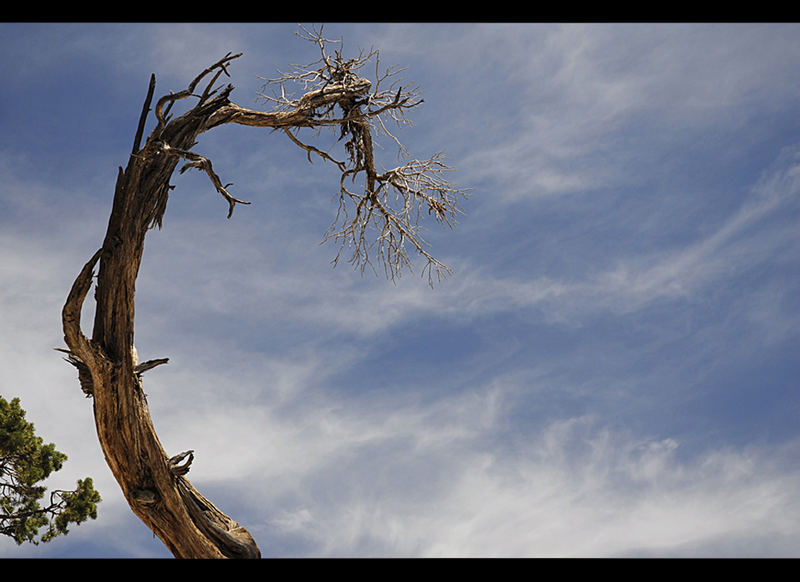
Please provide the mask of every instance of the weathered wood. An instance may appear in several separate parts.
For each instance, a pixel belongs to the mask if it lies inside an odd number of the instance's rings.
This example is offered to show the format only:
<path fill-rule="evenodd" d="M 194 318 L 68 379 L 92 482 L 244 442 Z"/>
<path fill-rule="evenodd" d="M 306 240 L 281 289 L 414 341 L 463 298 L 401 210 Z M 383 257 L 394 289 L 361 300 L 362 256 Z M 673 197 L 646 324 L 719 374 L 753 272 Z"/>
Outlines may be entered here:
<path fill-rule="evenodd" d="M 65 337 L 71 362 L 79 368 L 83 390 L 93 397 L 96 429 L 104 455 L 132 510 L 165 544 L 176 557 L 187 558 L 260 557 L 260 552 L 249 533 L 198 493 L 185 478 L 190 464 L 178 465 L 162 447 L 152 423 L 140 376 L 142 372 L 164 363 L 166 359 L 153 360 L 140 364 L 134 354 L 135 284 L 141 262 L 146 231 L 152 226 L 161 224 L 169 191 L 169 180 L 181 158 L 170 154 L 169 147 L 189 151 L 204 128 L 209 115 L 227 104 L 226 95 L 200 104 L 179 118 L 165 123 L 139 148 L 144 117 L 148 114 L 154 86 L 152 79 L 128 167 L 119 171 L 112 209 L 102 247 L 85 266 L 76 280 L 62 314 Z M 92 272 L 98 262 L 94 327 L 91 341 L 85 337 L 79 328 L 81 307 L 91 284 Z"/>
<path fill-rule="evenodd" d="M 152 423 L 140 374 L 168 361 L 165 357 L 139 364 L 134 344 L 135 288 L 147 231 L 155 226 L 161 227 L 171 187 L 169 182 L 178 164 L 204 171 L 229 205 L 229 219 L 236 205 L 248 203 L 232 196 L 213 169 L 210 160 L 192 151 L 201 133 L 227 123 L 284 130 L 296 145 L 336 164 L 342 172 L 340 206 L 349 200 L 357 201 L 355 218 L 331 238 L 362 237 L 374 216 L 378 216 L 381 254 L 388 242 L 391 276 L 404 256 L 403 241 L 410 241 L 431 264 L 440 265 L 421 247 L 413 228 L 408 222 L 413 204 L 423 204 L 438 217 L 456 210 L 452 195 L 457 192 L 435 177 L 440 165 L 436 157 L 426 162 L 416 162 L 379 175 L 374 166 L 370 119 L 388 112 L 393 114 L 421 103 L 410 94 L 379 89 L 381 79 L 374 85 L 354 73 L 365 61 L 325 57 L 325 71 L 309 71 L 316 81 L 299 100 L 281 98 L 278 110 L 266 113 L 243 108 L 229 101 L 233 86 L 211 87 L 237 56 L 228 54 L 196 77 L 185 90 L 160 97 L 153 110 L 157 123 L 143 145 L 141 141 L 155 90 L 155 76 L 151 77 L 127 166 L 119 169 L 112 208 L 102 246 L 86 263 L 73 284 L 61 315 L 68 361 L 78 369 L 81 389 L 93 398 L 95 426 L 104 457 L 132 510 L 178 558 L 259 558 L 261 553 L 249 532 L 205 499 L 186 478 L 195 452 L 189 451 L 172 456 L 163 449 Z M 345 147 L 350 155 L 350 165 L 301 142 L 289 129 L 328 126 L 340 127 L 342 136 L 350 135 Z M 80 331 L 81 310 L 98 266 L 91 340 Z M 366 191 L 360 196 L 345 189 L 343 180 L 364 173 Z M 401 212 L 394 214 L 385 195 L 393 187 L 404 201 Z M 180 116 L 173 118 L 170 110 L 177 101 L 197 98 L 196 103 Z M 207 76 L 212 79 L 198 96 L 196 88 Z M 360 253 L 369 247 L 362 239 L 356 241 Z M 307 84 L 305 72 L 296 77 Z M 322 37 L 313 39 L 324 46 Z"/>

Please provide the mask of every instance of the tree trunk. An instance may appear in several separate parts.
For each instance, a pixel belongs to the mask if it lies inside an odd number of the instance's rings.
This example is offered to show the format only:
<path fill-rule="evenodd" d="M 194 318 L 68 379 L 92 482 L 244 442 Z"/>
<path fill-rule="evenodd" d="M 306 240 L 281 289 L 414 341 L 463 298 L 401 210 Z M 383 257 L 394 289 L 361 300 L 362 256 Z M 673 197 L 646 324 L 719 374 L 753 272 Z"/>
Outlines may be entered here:
<path fill-rule="evenodd" d="M 100 443 L 106 460 L 132 510 L 165 544 L 177 558 L 258 558 L 260 552 L 249 532 L 223 513 L 199 493 L 185 477 L 192 459 L 192 451 L 171 457 L 163 448 L 152 425 L 140 374 L 167 359 L 139 363 L 134 346 L 134 304 L 135 284 L 142 256 L 145 234 L 150 227 L 161 222 L 168 196 L 170 178 L 180 158 L 164 151 L 165 147 L 188 151 L 212 114 L 227 105 L 227 91 L 163 127 L 159 126 L 141 151 L 138 144 L 154 88 L 154 77 L 151 82 L 134 148 L 126 169 L 119 171 L 113 205 L 103 246 L 84 267 L 74 284 L 63 312 L 65 338 L 71 359 L 82 373 L 82 389 L 93 397 L 95 422 Z M 84 336 L 79 327 L 81 306 L 90 287 L 94 266 L 98 263 L 95 317 L 91 341 Z"/>

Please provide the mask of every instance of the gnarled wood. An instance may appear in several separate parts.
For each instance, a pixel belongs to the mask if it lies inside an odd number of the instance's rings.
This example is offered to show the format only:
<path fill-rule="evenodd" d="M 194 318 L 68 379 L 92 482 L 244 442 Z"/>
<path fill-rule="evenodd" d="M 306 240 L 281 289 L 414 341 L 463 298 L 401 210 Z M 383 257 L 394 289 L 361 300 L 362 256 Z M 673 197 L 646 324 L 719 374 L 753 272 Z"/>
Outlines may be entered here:
<path fill-rule="evenodd" d="M 342 169 L 341 204 L 351 199 L 357 202 L 356 216 L 337 237 L 362 236 L 373 216 L 380 216 L 379 236 L 389 241 L 395 257 L 407 239 L 431 262 L 433 258 L 421 249 L 405 214 L 395 214 L 380 197 L 391 187 L 405 197 L 405 213 L 413 201 L 425 206 L 439 218 L 455 209 L 452 195 L 460 192 L 430 180 L 416 163 L 379 174 L 374 166 L 370 120 L 380 120 L 381 115 L 417 105 L 412 94 L 382 90 L 376 85 L 352 73 L 363 61 L 326 57 L 322 36 L 313 38 L 323 48 L 324 66 L 316 71 L 313 82 L 300 99 L 281 98 L 277 112 L 261 112 L 243 108 L 230 101 L 231 84 L 219 90 L 211 87 L 237 56 L 228 54 L 195 78 L 185 90 L 160 97 L 155 106 L 156 127 L 141 146 L 145 124 L 155 90 L 155 76 L 151 78 L 128 163 L 118 174 L 111 213 L 103 243 L 77 276 L 61 314 L 68 361 L 77 367 L 82 390 L 93 399 L 97 433 L 106 461 L 133 511 L 159 537 L 177 558 L 258 558 L 261 554 L 250 533 L 200 494 L 186 478 L 195 452 L 189 451 L 172 456 L 163 449 L 153 426 L 142 385 L 142 373 L 168 361 L 164 357 L 139 364 L 134 345 L 135 286 L 148 229 L 161 225 L 171 188 L 169 181 L 179 163 L 204 171 L 229 205 L 229 218 L 237 204 L 248 204 L 232 195 L 213 169 L 210 160 L 192 151 L 200 134 L 222 124 L 232 123 L 283 130 L 310 155 L 314 152 Z M 289 131 L 298 128 L 331 125 L 350 137 L 346 145 L 350 158 L 350 165 L 303 143 Z M 90 340 L 80 329 L 81 310 L 97 267 L 95 316 Z M 344 178 L 365 175 L 365 193 L 358 195 L 345 189 Z M 186 99 L 198 99 L 188 111 L 174 119 L 170 112 L 176 102 Z M 211 79 L 202 93 L 196 94 L 197 85 L 210 75 Z M 304 73 L 294 78 L 309 83 Z M 367 248 L 361 239 L 359 249 Z"/>
<path fill-rule="evenodd" d="M 205 128 L 208 117 L 227 104 L 227 91 L 208 102 L 203 102 L 178 119 L 160 124 L 141 149 L 135 144 L 127 168 L 119 171 L 113 205 L 103 246 L 84 267 L 75 282 L 63 311 L 63 326 L 70 359 L 80 369 L 82 389 L 94 397 L 94 412 L 98 437 L 107 462 L 134 513 L 159 537 L 177 558 L 258 558 L 261 553 L 248 531 L 223 513 L 197 491 L 186 478 L 190 461 L 182 465 L 173 462 L 159 441 L 152 423 L 142 386 L 141 373 L 167 360 L 162 358 L 139 364 L 134 345 L 135 284 L 142 256 L 145 234 L 152 225 L 161 223 L 169 190 L 169 180 L 181 158 L 171 153 L 170 148 L 188 151 Z M 87 339 L 79 328 L 82 304 L 90 287 L 93 269 L 99 261 L 93 338 Z M 142 116 L 148 114 L 153 85 L 152 79 Z"/>

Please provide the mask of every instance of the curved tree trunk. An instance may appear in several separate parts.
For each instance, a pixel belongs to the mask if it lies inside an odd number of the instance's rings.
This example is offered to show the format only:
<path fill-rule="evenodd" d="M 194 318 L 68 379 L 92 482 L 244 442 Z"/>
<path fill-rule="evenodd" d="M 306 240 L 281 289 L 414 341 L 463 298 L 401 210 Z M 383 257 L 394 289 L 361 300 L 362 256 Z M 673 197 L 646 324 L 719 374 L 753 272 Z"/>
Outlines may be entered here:
<path fill-rule="evenodd" d="M 142 385 L 141 373 L 167 359 L 139 363 L 134 346 L 134 304 L 135 284 L 142 256 L 145 234 L 153 224 L 160 224 L 167 201 L 170 178 L 180 158 L 165 152 L 164 147 L 188 151 L 212 114 L 227 104 L 227 91 L 215 99 L 200 104 L 185 115 L 156 129 L 142 150 L 137 147 L 155 85 L 152 78 L 133 152 L 126 169 L 119 172 L 112 209 L 103 246 L 85 266 L 75 282 L 63 311 L 64 332 L 71 359 L 82 372 L 82 388 L 94 398 L 94 412 L 98 437 L 107 462 L 132 510 L 166 545 L 177 558 L 258 558 L 260 552 L 249 532 L 224 514 L 198 492 L 185 477 L 192 459 L 192 451 L 172 457 L 163 449 L 152 424 Z M 94 325 L 91 341 L 85 337 L 79 327 L 81 306 L 90 287 L 94 267 L 99 261 Z"/>
<path fill-rule="evenodd" d="M 330 58 L 324 52 L 324 38 L 310 37 L 322 48 L 324 66 L 284 80 L 301 80 L 305 91 L 300 99 L 279 98 L 279 110 L 267 113 L 241 108 L 227 99 L 234 87 L 228 85 L 218 92 L 211 88 L 235 56 L 228 55 L 198 75 L 185 90 L 162 97 L 154 107 L 156 126 L 142 146 L 141 143 L 156 84 L 152 76 L 127 167 L 119 170 L 112 209 L 102 246 L 86 264 L 73 284 L 62 313 L 67 358 L 78 370 L 81 389 L 93 399 L 96 430 L 106 460 L 132 510 L 165 544 L 177 558 L 258 558 L 261 554 L 250 533 L 204 498 L 185 477 L 193 458 L 193 450 L 171 455 L 164 450 L 153 427 L 142 385 L 142 373 L 168 361 L 164 358 L 139 363 L 134 344 L 134 294 L 146 233 L 152 226 L 161 226 L 169 194 L 171 177 L 181 159 L 186 164 L 182 167 L 203 170 L 229 205 L 229 218 L 236 204 L 249 204 L 230 195 L 207 159 L 191 151 L 200 133 L 226 123 L 282 129 L 297 146 L 337 165 L 341 171 L 340 214 L 347 202 L 355 203 L 355 210 L 332 237 L 344 243 L 351 239 L 358 251 L 353 261 L 368 260 L 363 235 L 368 225 L 378 228 L 381 258 L 391 262 L 388 268 L 394 277 L 396 267 L 406 261 L 402 243 L 409 241 L 437 271 L 442 266 L 421 248 L 415 227 L 408 222 L 415 204 L 424 206 L 442 223 L 456 210 L 453 194 L 460 194 L 437 176 L 445 168 L 436 157 L 379 174 L 374 167 L 370 120 L 389 113 L 396 121 L 405 109 L 419 104 L 412 93 L 377 88 L 390 74 L 380 78 L 376 86 L 352 72 L 376 53 L 361 59 Z M 345 145 L 350 155 L 350 165 L 296 139 L 290 128 L 332 126 L 351 138 Z M 80 327 L 82 307 L 97 267 L 95 315 L 91 339 L 85 336 Z M 175 101 L 195 97 L 198 103 L 174 120 L 169 113 Z M 366 186 L 362 195 L 346 190 L 344 179 L 364 173 Z M 388 190 L 398 193 L 402 209 L 392 211 Z M 202 94 L 194 93 L 198 83 L 210 74 L 211 78 Z"/>

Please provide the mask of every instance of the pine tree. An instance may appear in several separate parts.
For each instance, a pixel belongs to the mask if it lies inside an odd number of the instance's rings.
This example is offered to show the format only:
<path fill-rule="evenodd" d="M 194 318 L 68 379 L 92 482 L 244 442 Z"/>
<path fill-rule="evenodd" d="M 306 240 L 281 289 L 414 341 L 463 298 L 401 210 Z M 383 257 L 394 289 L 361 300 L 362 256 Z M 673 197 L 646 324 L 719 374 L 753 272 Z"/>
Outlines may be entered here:
<path fill-rule="evenodd" d="M 44 444 L 43 439 L 35 434 L 34 425 L 25 419 L 25 411 L 21 408 L 19 397 L 8 402 L 0 395 L 0 534 L 11 537 L 17 544 L 47 542 L 61 534 L 67 534 L 70 524 L 79 524 L 89 518 L 95 519 L 97 515 L 97 505 L 101 500 L 99 493 L 94 490 L 91 477 L 77 481 L 77 488 L 73 491 L 54 490 L 50 494 L 48 504 L 42 505 L 47 489 L 41 483 L 52 473 L 61 469 L 68 456 L 57 450 L 54 444 Z"/>

